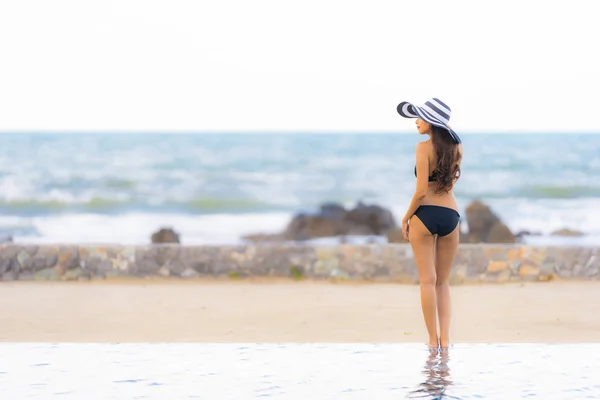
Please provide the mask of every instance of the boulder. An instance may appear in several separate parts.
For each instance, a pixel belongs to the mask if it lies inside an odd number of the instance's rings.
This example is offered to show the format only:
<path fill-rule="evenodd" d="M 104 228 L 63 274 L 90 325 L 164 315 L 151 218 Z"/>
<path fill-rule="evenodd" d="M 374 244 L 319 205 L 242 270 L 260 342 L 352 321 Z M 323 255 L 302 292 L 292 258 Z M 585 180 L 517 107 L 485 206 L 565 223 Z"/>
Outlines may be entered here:
<path fill-rule="evenodd" d="M 490 207 L 479 201 L 474 201 L 466 207 L 466 215 L 468 226 L 468 235 L 470 239 L 479 242 L 484 242 L 486 241 L 490 231 L 494 225 L 500 221 L 498 217 L 491 211 Z"/>
<path fill-rule="evenodd" d="M 359 227 L 359 233 L 366 227 L 373 235 L 379 235 L 383 234 L 387 231 L 396 227 L 396 222 L 391 211 L 380 206 L 376 205 L 366 205 L 361 202 L 358 202 L 355 208 L 349 211 L 346 216 L 346 223 L 350 231 L 354 228 Z"/>
<path fill-rule="evenodd" d="M 321 205 L 316 213 L 299 213 L 293 216 L 283 232 L 275 234 L 255 234 L 244 236 L 245 240 L 256 242 L 277 241 L 304 241 L 317 238 L 336 237 L 342 237 L 350 235 L 367 236 L 377 236 L 384 235 L 392 229 L 396 228 L 396 222 L 391 211 L 378 205 L 366 205 L 359 201 L 356 206 L 349 210 L 337 203 L 325 203 Z"/>
<path fill-rule="evenodd" d="M 180 243 L 179 235 L 173 229 L 169 228 L 162 228 L 151 235 L 151 243 Z"/>
<path fill-rule="evenodd" d="M 516 239 L 514 235 L 510 230 L 488 206 L 480 201 L 474 201 L 466 207 L 466 216 L 469 230 L 463 237 L 467 243 L 478 243 L 482 242 L 495 243 L 515 243 Z"/>
<path fill-rule="evenodd" d="M 344 220 L 334 217 L 330 217 L 323 215 L 315 215 L 297 214 L 288 225 L 283 234 L 283 237 L 287 240 L 301 241 L 313 238 L 331 237 L 345 234 Z"/>
<path fill-rule="evenodd" d="M 516 239 L 508 227 L 503 223 L 499 221 L 495 224 L 491 228 L 486 241 L 490 243 L 515 243 Z"/>

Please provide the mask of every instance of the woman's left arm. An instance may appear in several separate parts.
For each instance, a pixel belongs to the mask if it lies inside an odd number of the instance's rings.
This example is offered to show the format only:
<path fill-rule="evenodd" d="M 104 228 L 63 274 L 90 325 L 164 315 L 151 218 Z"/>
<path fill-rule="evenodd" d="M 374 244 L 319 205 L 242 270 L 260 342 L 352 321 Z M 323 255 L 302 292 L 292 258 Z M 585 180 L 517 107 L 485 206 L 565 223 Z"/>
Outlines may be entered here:
<path fill-rule="evenodd" d="M 409 206 L 402 220 L 403 227 L 407 223 L 419 206 L 423 198 L 426 196 L 428 187 L 429 167 L 429 162 L 425 143 L 419 143 L 416 147 L 416 168 L 417 172 L 416 183 L 416 189 Z"/>

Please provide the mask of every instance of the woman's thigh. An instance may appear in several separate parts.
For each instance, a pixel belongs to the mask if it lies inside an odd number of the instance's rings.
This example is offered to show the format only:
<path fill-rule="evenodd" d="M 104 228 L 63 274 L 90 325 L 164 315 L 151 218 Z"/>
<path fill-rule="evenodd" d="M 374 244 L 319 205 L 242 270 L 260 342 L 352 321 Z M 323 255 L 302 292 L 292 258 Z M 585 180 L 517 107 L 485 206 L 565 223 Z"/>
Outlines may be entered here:
<path fill-rule="evenodd" d="M 434 236 L 429 232 L 425 226 L 417 216 L 413 216 L 410 220 L 409 225 L 409 242 L 412 248 L 419 276 L 419 281 L 422 283 L 431 283 L 435 284 L 436 278 L 434 248 L 435 240 Z"/>

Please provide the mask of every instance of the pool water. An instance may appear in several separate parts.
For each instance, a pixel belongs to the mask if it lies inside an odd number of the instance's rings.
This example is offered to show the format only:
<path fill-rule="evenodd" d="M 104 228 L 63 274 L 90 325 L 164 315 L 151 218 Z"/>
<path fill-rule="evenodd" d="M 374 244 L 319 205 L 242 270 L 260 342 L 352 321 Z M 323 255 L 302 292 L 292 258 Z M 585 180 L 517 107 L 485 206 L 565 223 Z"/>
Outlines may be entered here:
<path fill-rule="evenodd" d="M 600 399 L 600 344 L 457 344 L 447 351 L 429 351 L 423 344 L 313 343 L 204 343 L 174 344 L 30 343 L 0 343 L 0 399 L 183 399 L 399 399 L 408 398 L 431 399 L 513 399 L 527 398 L 560 399 Z"/>

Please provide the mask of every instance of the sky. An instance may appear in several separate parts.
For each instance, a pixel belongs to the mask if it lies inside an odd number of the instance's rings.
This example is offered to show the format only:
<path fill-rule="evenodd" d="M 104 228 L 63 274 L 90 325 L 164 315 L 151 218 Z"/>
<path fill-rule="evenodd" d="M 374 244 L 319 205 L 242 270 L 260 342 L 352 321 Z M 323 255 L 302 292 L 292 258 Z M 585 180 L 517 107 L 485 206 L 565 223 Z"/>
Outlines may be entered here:
<path fill-rule="evenodd" d="M 431 97 L 438 97 L 452 108 L 451 126 L 459 132 L 600 132 L 600 84 L 599 25 L 594 1 L 454 1 L 249 0 L 122 0 L 80 1 L 14 0 L 0 2 L 0 132 L 38 131 L 119 132 L 282 132 L 389 132 L 414 130 L 414 120 L 400 118 L 395 109 L 400 100 L 421 104 Z"/>

